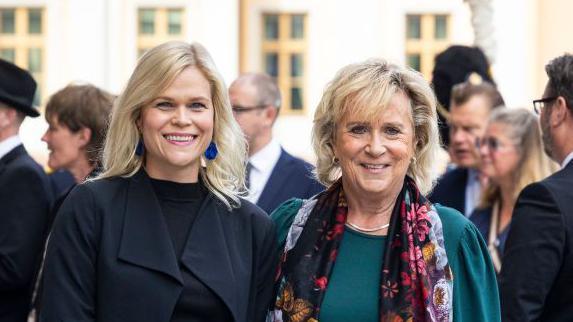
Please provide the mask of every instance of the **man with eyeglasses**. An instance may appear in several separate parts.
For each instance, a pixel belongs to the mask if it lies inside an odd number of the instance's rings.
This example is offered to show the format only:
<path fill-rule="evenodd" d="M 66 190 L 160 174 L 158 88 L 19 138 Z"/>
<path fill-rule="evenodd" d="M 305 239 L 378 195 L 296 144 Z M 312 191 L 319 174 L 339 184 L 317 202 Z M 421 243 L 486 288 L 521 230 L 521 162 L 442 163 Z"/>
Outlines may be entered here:
<path fill-rule="evenodd" d="M 440 179 L 429 197 L 430 201 L 454 208 L 469 217 L 478 203 L 481 192 L 481 185 L 479 175 L 480 160 L 479 151 L 476 144 L 484 133 L 488 117 L 493 109 L 505 105 L 502 96 L 493 84 L 484 81 L 476 74 L 472 74 L 466 82 L 455 85 L 452 90 L 451 97 L 449 120 L 450 134 L 450 144 L 449 149 L 451 160 L 455 168 L 446 172 Z"/>
<path fill-rule="evenodd" d="M 291 198 L 308 198 L 323 190 L 323 186 L 312 178 L 312 166 L 308 163 L 289 154 L 282 148 L 277 140 L 273 138 L 272 131 L 273 126 L 278 116 L 281 103 L 280 91 L 272 78 L 266 74 L 254 73 L 247 73 L 239 76 L 230 86 L 229 93 L 234 116 L 241 128 L 247 140 L 249 159 L 246 181 L 249 189 L 248 200 L 255 203 L 269 214 L 283 202 Z"/>
<path fill-rule="evenodd" d="M 551 61 L 544 67 L 549 78 L 542 98 L 534 101 L 534 109 L 539 113 L 545 151 L 552 159 L 561 164 L 562 169 L 546 179 L 528 186 L 521 192 L 513 212 L 511 229 L 506 243 L 500 280 L 500 285 L 503 321 L 573 321 L 573 147 L 573 55 L 566 54 Z"/>

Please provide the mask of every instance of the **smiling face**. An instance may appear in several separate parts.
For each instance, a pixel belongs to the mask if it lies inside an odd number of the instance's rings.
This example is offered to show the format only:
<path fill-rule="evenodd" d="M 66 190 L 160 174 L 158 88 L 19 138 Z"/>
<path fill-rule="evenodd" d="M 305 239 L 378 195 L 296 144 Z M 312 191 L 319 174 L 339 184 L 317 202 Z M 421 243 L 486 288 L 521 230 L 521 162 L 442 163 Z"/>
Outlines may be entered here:
<path fill-rule="evenodd" d="M 201 164 L 201 156 L 213 138 L 214 114 L 210 84 L 201 71 L 195 67 L 188 67 L 177 76 L 171 85 L 166 88 L 159 96 L 143 107 L 138 125 L 141 131 L 145 148 L 145 168 L 149 175 L 154 178 L 179 182 L 196 182 Z"/>
<path fill-rule="evenodd" d="M 377 119 L 368 121 L 353 115 L 345 115 L 337 126 L 335 134 L 334 153 L 339 162 L 341 168 L 343 185 L 349 196 L 363 196 L 378 197 L 386 195 L 391 196 L 397 195 L 400 191 L 411 160 L 414 155 L 414 144 L 415 138 L 409 99 L 402 92 L 393 95 L 388 104 L 380 113 Z"/>
<path fill-rule="evenodd" d="M 520 155 L 517 148 L 508 135 L 509 127 L 502 123 L 491 123 L 487 128 L 480 144 L 480 153 L 482 161 L 481 171 L 485 175 L 492 181 L 498 184 L 503 181 L 512 182 L 513 174 L 517 170 L 520 160 Z"/>
<path fill-rule="evenodd" d="M 54 116 L 49 122 L 49 127 L 42 137 L 42 141 L 46 142 L 49 152 L 48 166 L 53 170 L 62 169 L 72 169 L 78 162 L 87 160 L 85 147 L 89 141 L 89 133 L 85 133 L 87 129 L 83 128 L 76 132 L 72 132 L 66 125 L 59 123 L 58 118 Z"/>

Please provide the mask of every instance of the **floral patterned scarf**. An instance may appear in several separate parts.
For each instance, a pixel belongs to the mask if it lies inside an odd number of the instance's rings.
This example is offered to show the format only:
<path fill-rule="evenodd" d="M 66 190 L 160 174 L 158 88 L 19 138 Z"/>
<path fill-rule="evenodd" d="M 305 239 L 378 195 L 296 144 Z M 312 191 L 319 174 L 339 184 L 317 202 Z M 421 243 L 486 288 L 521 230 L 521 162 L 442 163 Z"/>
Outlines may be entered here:
<path fill-rule="evenodd" d="M 422 196 L 411 178 L 406 177 L 403 188 L 397 200 L 391 217 L 383 265 L 381 269 L 381 279 L 379 304 L 380 321 L 452 321 L 452 286 L 453 278 L 445 251 L 441 221 L 434 207 Z M 344 231 L 348 210 L 343 188 L 340 180 L 330 188 L 312 199 L 304 201 L 289 230 L 276 279 L 278 288 L 274 310 L 269 315 L 271 321 L 300 322 L 306 321 L 313 322 L 318 321 L 321 305 L 337 255 Z"/>

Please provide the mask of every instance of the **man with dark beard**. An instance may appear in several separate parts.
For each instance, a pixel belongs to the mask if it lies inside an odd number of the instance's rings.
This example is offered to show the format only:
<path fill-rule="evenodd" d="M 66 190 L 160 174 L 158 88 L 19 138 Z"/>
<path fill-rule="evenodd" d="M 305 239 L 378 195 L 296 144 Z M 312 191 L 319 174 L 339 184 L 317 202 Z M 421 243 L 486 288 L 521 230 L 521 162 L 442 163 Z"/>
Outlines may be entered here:
<path fill-rule="evenodd" d="M 549 78 L 542 98 L 533 102 L 536 112 L 540 114 L 540 119 L 545 150 L 552 159 L 561 164 L 562 170 L 539 182 L 529 185 L 521 193 L 514 209 L 511 229 L 506 243 L 500 280 L 502 311 L 502 321 L 573 321 L 573 307 L 570 302 L 573 296 L 573 203 L 573 55 L 566 54 L 552 60 L 545 68 Z"/>

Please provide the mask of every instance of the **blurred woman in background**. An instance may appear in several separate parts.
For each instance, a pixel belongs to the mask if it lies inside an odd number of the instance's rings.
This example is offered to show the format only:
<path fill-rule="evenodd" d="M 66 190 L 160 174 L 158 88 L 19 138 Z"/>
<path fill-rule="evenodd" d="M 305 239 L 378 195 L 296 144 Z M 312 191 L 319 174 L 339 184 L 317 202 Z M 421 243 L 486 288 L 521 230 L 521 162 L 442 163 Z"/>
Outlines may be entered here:
<path fill-rule="evenodd" d="M 55 191 L 56 200 L 53 211 L 54 215 L 71 189 L 75 184 L 83 182 L 86 178 L 95 176 L 101 167 L 100 155 L 112 106 L 114 96 L 99 88 L 89 84 L 71 84 L 53 94 L 47 103 L 45 111 L 45 118 L 49 126 L 42 139 L 47 145 L 50 152 L 49 156 L 48 165 L 55 172 L 50 176 L 53 188 L 59 190 Z M 73 181 L 69 183 L 67 177 L 64 170 L 72 175 Z"/>
<path fill-rule="evenodd" d="M 555 164 L 547 157 L 543 150 L 539 121 L 536 115 L 527 109 L 495 109 L 490 116 L 484 136 L 477 142 L 482 160 L 481 171 L 487 182 L 483 192 L 480 206 L 471 214 L 470 219 L 477 227 L 485 239 L 497 273 L 501 270 L 501 260 L 511 221 L 514 205 L 521 190 L 529 184 L 545 178 L 557 169 Z"/>

